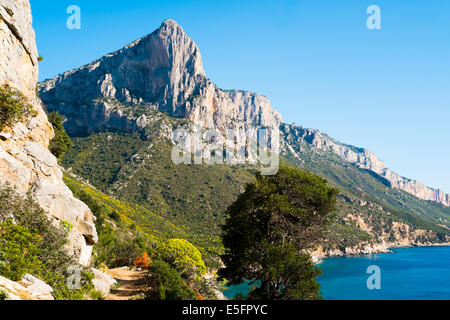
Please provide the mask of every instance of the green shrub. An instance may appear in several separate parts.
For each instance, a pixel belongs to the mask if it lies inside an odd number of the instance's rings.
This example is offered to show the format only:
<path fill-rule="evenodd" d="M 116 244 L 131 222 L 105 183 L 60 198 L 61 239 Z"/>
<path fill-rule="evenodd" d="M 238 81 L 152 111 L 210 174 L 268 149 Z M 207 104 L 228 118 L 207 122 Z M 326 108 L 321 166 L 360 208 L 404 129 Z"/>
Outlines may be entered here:
<path fill-rule="evenodd" d="M 28 270 L 37 269 L 41 269 L 41 262 L 38 258 L 39 251 L 38 247 L 41 240 L 38 235 L 33 233 L 27 228 L 23 226 L 13 224 L 12 220 L 8 219 L 8 220 L 0 224 L 0 274 L 9 279 L 14 281 L 18 281 L 26 274 Z"/>
<path fill-rule="evenodd" d="M 50 141 L 49 150 L 59 159 L 72 147 L 72 143 L 70 138 L 66 132 L 63 125 L 63 119 L 57 112 L 53 112 L 48 115 L 48 121 L 52 124 L 55 133 L 55 137 Z"/>
<path fill-rule="evenodd" d="M 133 261 L 147 250 L 146 242 L 138 236 L 129 234 L 125 231 L 117 230 L 113 229 L 111 226 L 107 225 L 99 235 L 99 241 L 96 246 L 95 250 L 96 256 L 95 260 L 96 265 L 105 264 L 109 267 L 114 268 L 133 265 Z"/>
<path fill-rule="evenodd" d="M 9 188 L 0 188 L 0 275 L 16 281 L 21 279 L 25 273 L 33 274 L 54 288 L 53 296 L 57 299 L 83 299 L 84 295 L 92 289 L 92 274 L 88 269 L 77 265 L 76 261 L 64 251 L 67 243 L 67 230 L 55 226 L 30 196 L 22 197 Z M 70 289 L 67 284 L 67 278 L 71 275 L 66 272 L 70 266 L 79 266 L 81 271 L 81 288 L 74 290 Z"/>
<path fill-rule="evenodd" d="M 150 265 L 149 270 L 151 277 L 150 287 L 153 289 L 147 295 L 147 299 L 158 300 L 193 300 L 198 298 L 196 292 L 189 288 L 189 287 L 182 278 L 178 271 L 166 262 L 160 260 L 156 260 Z"/>
<path fill-rule="evenodd" d="M 33 106 L 27 103 L 24 95 L 19 91 L 12 88 L 8 85 L 0 86 L 0 132 L 7 126 L 12 126 L 17 121 L 21 120 L 26 117 L 36 115 L 36 111 L 33 110 Z"/>
<path fill-rule="evenodd" d="M 0 291 L 0 301 L 3 301 L 8 299 L 9 297 L 7 293 L 1 290 Z"/>
<path fill-rule="evenodd" d="M 76 197 L 85 203 L 91 210 L 96 218 L 96 228 L 100 239 L 94 249 L 94 265 L 98 267 L 104 264 L 111 268 L 126 266 L 131 266 L 134 260 L 145 252 L 153 252 L 153 246 L 148 237 L 144 236 L 139 230 L 134 230 L 123 221 L 118 210 L 127 210 L 122 203 L 106 196 L 77 182 L 72 178 L 66 175 L 64 181 Z M 110 221 L 113 218 L 114 222 Z"/>
<path fill-rule="evenodd" d="M 183 275 L 189 277 L 197 275 L 202 275 L 206 273 L 206 267 L 200 252 L 196 247 L 186 240 L 182 239 L 171 239 L 160 244 L 156 249 L 156 253 L 159 258 L 169 263 L 170 264 Z"/>

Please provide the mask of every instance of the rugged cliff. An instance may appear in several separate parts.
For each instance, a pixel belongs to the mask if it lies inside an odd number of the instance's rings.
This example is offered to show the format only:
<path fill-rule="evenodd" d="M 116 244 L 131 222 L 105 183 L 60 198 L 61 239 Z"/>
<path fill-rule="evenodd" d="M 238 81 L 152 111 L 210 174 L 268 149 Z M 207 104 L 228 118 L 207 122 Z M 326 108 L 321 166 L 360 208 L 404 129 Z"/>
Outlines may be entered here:
<path fill-rule="evenodd" d="M 40 95 L 50 110 L 57 110 L 69 118 L 65 128 L 73 135 L 84 135 L 104 129 L 131 130 L 136 126 L 125 120 L 121 111 L 114 108 L 114 102 L 134 106 L 143 105 L 152 106 L 174 117 L 188 118 L 194 123 L 205 128 L 215 127 L 223 130 L 231 123 L 241 122 L 249 125 L 262 126 L 278 126 L 281 122 L 281 116 L 271 106 L 268 98 L 254 93 L 239 91 L 225 91 L 218 88 L 206 77 L 203 69 L 201 55 L 197 46 L 174 20 L 167 20 L 153 33 L 136 41 L 116 52 L 107 55 L 98 60 L 83 67 L 63 74 L 40 85 Z"/>
<path fill-rule="evenodd" d="M 357 166 L 375 173 L 392 187 L 405 191 L 423 200 L 431 201 L 440 203 L 446 206 L 450 206 L 450 195 L 445 193 L 441 190 L 437 190 L 426 186 L 420 182 L 403 177 L 392 171 L 374 154 L 367 149 L 359 148 L 341 143 L 335 140 L 315 129 L 307 129 L 293 125 L 283 125 L 282 129 L 285 139 L 289 146 L 290 151 L 296 149 L 295 154 L 302 159 L 301 150 L 298 146 L 302 141 L 308 143 L 320 151 L 329 151 L 339 156 L 344 160 Z"/>
<path fill-rule="evenodd" d="M 95 219 L 88 207 L 82 202 L 74 198 L 71 192 L 62 181 L 62 172 L 55 158 L 47 148 L 50 140 L 54 137 L 53 130 L 42 107 L 40 99 L 36 95 L 36 90 L 38 75 L 38 58 L 30 6 L 28 1 L 6 0 L 0 0 L 0 85 L 7 84 L 23 93 L 30 104 L 32 104 L 37 115 L 4 129 L 0 134 L 0 184 L 12 186 L 20 193 L 31 193 L 38 203 L 55 222 L 67 222 L 74 226 L 69 234 L 70 242 L 68 250 L 72 255 L 76 256 L 81 264 L 87 265 L 91 257 L 92 247 L 97 241 L 97 234 L 94 223 Z"/>

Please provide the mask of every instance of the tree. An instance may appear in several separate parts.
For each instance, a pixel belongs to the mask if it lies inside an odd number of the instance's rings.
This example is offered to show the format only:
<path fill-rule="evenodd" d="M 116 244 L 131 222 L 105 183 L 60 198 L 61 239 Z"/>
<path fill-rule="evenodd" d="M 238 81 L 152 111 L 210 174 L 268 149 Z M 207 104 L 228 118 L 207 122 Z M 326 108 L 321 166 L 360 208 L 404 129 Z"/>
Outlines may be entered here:
<path fill-rule="evenodd" d="M 310 256 L 304 253 L 305 249 L 312 248 L 321 237 L 334 214 L 336 202 L 337 189 L 328 187 L 325 179 L 307 172 L 281 165 L 279 172 L 273 176 L 262 176 L 258 174 L 254 183 L 247 185 L 245 192 L 227 209 L 227 219 L 223 228 L 223 242 L 225 249 L 225 254 L 221 256 L 226 267 L 218 271 L 220 277 L 228 280 L 230 284 L 240 284 L 247 279 L 260 281 L 261 285 L 250 293 L 249 299 L 318 299 L 319 285 L 315 279 L 321 272 L 312 262 Z"/>
<path fill-rule="evenodd" d="M 70 138 L 66 132 L 63 125 L 63 119 L 57 112 L 53 112 L 48 115 L 49 122 L 53 125 L 55 136 L 50 142 L 49 149 L 55 157 L 59 159 L 72 147 L 72 143 Z"/>

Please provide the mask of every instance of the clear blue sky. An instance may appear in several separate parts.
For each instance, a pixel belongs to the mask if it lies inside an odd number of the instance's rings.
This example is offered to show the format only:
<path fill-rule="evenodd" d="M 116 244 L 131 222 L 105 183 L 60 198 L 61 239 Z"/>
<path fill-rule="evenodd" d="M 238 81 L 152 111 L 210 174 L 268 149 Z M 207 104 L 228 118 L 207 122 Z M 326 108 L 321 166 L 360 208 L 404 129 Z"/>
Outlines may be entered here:
<path fill-rule="evenodd" d="M 79 0 L 31 0 L 39 51 L 46 59 L 41 64 L 41 80 L 82 65 L 120 48 L 128 43 L 153 31 L 167 18 L 175 19 L 200 47 L 208 76 L 221 88 L 251 90 L 268 96 L 285 121 L 319 129 L 340 141 L 372 150 L 392 169 L 403 175 L 450 193 L 450 1 L 446 0 L 353 0 L 268 1 L 264 0 L 147 1 Z M 80 5 L 82 15 L 82 30 L 68 30 L 66 26 L 66 8 L 72 4 Z M 381 8 L 382 29 L 369 31 L 366 26 L 366 8 L 374 3 Z"/>

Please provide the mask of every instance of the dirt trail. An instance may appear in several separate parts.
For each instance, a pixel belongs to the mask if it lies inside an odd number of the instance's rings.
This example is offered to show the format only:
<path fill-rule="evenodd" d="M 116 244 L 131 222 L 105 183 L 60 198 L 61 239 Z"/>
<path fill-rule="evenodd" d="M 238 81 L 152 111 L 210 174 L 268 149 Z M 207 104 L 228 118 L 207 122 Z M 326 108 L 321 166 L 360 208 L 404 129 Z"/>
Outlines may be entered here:
<path fill-rule="evenodd" d="M 125 300 L 142 299 L 144 293 L 149 290 L 148 283 L 148 272 L 146 271 L 130 270 L 127 266 L 126 267 L 108 270 L 108 274 L 117 280 L 118 284 L 118 288 L 114 289 L 111 289 L 111 293 L 106 297 L 106 300 Z"/>

